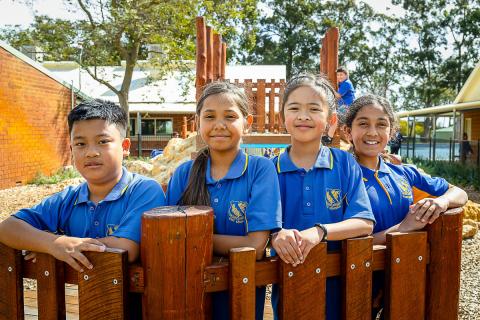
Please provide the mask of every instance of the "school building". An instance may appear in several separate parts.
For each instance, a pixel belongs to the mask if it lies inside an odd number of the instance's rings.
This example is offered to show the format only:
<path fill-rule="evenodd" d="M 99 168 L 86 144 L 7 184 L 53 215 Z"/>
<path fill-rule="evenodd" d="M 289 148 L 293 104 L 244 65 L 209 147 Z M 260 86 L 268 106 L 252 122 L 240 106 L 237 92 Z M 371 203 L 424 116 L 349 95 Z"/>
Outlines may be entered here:
<path fill-rule="evenodd" d="M 149 61 L 139 61 L 133 73 L 131 86 L 129 94 L 130 137 L 132 141 L 131 154 L 135 156 L 139 155 L 139 145 L 143 156 L 148 156 L 153 149 L 163 148 L 174 135 L 181 132 L 186 117 L 189 131 L 191 122 L 195 118 L 196 102 L 195 97 L 196 91 L 193 74 L 195 65 L 192 61 L 191 73 L 172 72 L 161 77 Z M 71 61 L 53 62 L 48 61 L 41 64 L 54 75 L 79 88 L 91 97 L 112 101 L 118 104 L 118 99 L 115 93 L 105 86 L 100 84 L 76 63 Z M 269 80 L 273 79 L 277 81 L 286 77 L 286 67 L 274 65 L 231 65 L 226 67 L 226 79 L 233 81 L 238 80 L 241 84 L 246 79 L 257 80 L 269 75 Z M 115 87 L 120 88 L 125 70 L 125 65 L 123 61 L 120 66 L 107 66 L 97 67 L 97 74 Z"/>
<path fill-rule="evenodd" d="M 461 159 L 461 152 L 467 142 L 474 152 L 467 157 L 467 162 L 480 165 L 480 157 L 479 153 L 480 145 L 480 61 L 472 72 L 452 104 L 438 106 L 415 110 L 396 113 L 400 120 L 401 132 L 405 139 L 402 144 L 401 155 L 408 158 L 416 157 L 434 160 L 444 160 L 455 161 Z"/>
<path fill-rule="evenodd" d="M 27 183 L 33 179 L 37 173 L 50 174 L 70 163 L 71 155 L 69 145 L 69 138 L 67 120 L 67 115 L 78 99 L 87 98 L 82 92 L 54 75 L 41 65 L 4 42 L 0 40 L 0 189 L 8 188 Z"/>

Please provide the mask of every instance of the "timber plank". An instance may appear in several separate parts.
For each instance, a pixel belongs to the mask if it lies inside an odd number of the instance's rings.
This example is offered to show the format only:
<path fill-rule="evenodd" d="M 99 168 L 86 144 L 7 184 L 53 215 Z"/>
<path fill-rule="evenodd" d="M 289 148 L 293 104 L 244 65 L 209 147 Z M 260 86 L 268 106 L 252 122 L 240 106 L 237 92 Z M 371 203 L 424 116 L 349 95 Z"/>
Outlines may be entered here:
<path fill-rule="evenodd" d="M 304 263 L 296 267 L 280 261 L 279 281 L 280 296 L 279 309 L 279 313 L 280 319 L 303 319 L 316 319 L 320 320 L 325 319 L 326 270 L 327 260 L 327 246 L 324 241 L 313 248 L 310 252 Z M 299 306 L 308 306 L 303 308 Z"/>
<path fill-rule="evenodd" d="M 22 260 L 21 251 L 10 248 L 0 243 L 0 319 L 24 319 L 23 300 L 23 283 L 21 265 L 22 267 L 21 260 Z"/>
<path fill-rule="evenodd" d="M 65 304 L 65 288 L 63 266 L 63 262 L 55 259 L 53 256 L 43 253 L 37 253 L 36 261 L 37 275 L 37 286 L 38 308 L 39 320 L 46 320 L 65 319 L 66 315 Z"/>
<path fill-rule="evenodd" d="M 425 290 L 426 276 L 427 232 L 413 232 L 411 233 L 393 233 L 387 234 L 386 276 L 385 287 L 385 308 L 384 308 L 386 319 L 405 320 L 425 319 Z"/>
<path fill-rule="evenodd" d="M 230 250 L 230 310 L 230 319 L 235 320 L 240 319 L 251 320 L 255 320 L 255 271 L 256 251 L 252 248 L 235 248 Z"/>

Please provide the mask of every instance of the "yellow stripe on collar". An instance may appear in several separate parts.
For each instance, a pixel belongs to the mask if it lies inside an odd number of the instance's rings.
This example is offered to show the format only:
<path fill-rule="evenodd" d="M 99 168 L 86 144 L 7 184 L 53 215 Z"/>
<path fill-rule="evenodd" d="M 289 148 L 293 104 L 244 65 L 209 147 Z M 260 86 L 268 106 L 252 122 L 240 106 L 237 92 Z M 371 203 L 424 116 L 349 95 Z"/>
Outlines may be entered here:
<path fill-rule="evenodd" d="M 364 177 L 362 178 L 364 182 L 369 182 L 367 181 L 369 180 Z"/>
<path fill-rule="evenodd" d="M 388 198 L 390 202 L 391 205 L 392 203 L 392 201 L 390 196 L 386 188 L 383 184 L 378 177 L 378 171 L 376 171 L 374 175 L 374 176 L 381 187 L 384 191 Z"/>
<path fill-rule="evenodd" d="M 245 164 L 242 172 L 242 176 L 246 171 L 248 166 L 249 157 L 248 154 L 245 154 L 246 158 L 245 160 Z"/>
<path fill-rule="evenodd" d="M 127 184 L 122 190 L 120 194 L 123 195 L 124 193 L 127 189 L 129 185 Z"/>
<path fill-rule="evenodd" d="M 330 168 L 332 171 L 333 167 L 333 163 L 334 165 L 333 158 L 333 154 L 330 149 Z"/>

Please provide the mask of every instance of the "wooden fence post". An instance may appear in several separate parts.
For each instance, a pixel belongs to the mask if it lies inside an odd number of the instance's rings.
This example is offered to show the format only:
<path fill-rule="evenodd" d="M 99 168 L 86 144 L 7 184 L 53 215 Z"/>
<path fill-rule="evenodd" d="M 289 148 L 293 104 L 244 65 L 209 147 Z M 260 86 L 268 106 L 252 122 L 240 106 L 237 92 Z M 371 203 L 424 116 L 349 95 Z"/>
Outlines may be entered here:
<path fill-rule="evenodd" d="M 218 81 L 221 77 L 221 67 L 222 61 L 221 63 L 222 55 L 222 44 L 221 35 L 214 33 L 213 38 L 213 81 Z"/>
<path fill-rule="evenodd" d="M 269 124 L 269 132 L 274 134 L 275 130 L 275 79 L 271 79 L 271 81 L 269 85 L 270 90 L 269 93 L 269 110 L 268 114 Z"/>
<path fill-rule="evenodd" d="M 84 273 L 78 273 L 79 314 L 81 320 L 108 319 L 122 320 L 127 318 L 127 309 L 128 307 L 127 294 L 129 283 L 128 279 L 127 260 L 127 251 L 118 249 L 107 249 L 107 251 L 102 253 L 92 252 L 83 252 L 94 266 L 92 270 L 84 269 Z"/>
<path fill-rule="evenodd" d="M 430 247 L 430 257 L 427 274 L 426 307 L 426 319 L 445 320 L 454 319 L 458 319 L 458 313 L 460 282 L 461 258 L 462 232 L 462 227 L 463 209 L 459 208 L 450 210 L 445 214 L 440 217 L 431 225 L 427 226 L 428 240 Z"/>
<path fill-rule="evenodd" d="M 227 51 L 227 47 L 226 43 L 222 42 L 222 52 L 221 61 L 220 78 L 221 80 L 225 80 L 226 66 Z"/>
<path fill-rule="evenodd" d="M 230 250 L 230 283 L 229 287 L 230 293 L 230 319 L 236 319 L 255 320 L 255 287 L 255 274 L 256 252 L 254 248 L 236 248 Z"/>
<path fill-rule="evenodd" d="M 279 263 L 280 267 L 279 287 L 280 289 L 279 315 L 281 319 L 289 320 L 290 319 L 315 319 L 320 320 L 325 319 L 325 309 L 327 262 L 327 244 L 324 241 L 313 248 L 310 252 L 305 262 L 297 267 L 287 264 L 282 261 Z"/>
<path fill-rule="evenodd" d="M 213 42 L 213 31 L 211 27 L 207 26 L 206 29 L 206 34 L 207 54 L 207 83 L 209 83 L 213 81 L 213 65 L 214 61 L 213 57 L 214 51 Z"/>
<path fill-rule="evenodd" d="M 206 266 L 210 264 L 213 253 L 213 210 L 208 207 L 186 207 L 172 206 L 170 207 L 160 207 L 144 213 L 142 220 L 141 258 L 143 269 L 144 267 L 145 287 L 142 302 L 144 319 L 207 319 L 207 309 L 205 305 L 205 288 L 203 284 L 203 273 Z"/>
<path fill-rule="evenodd" d="M 284 121 L 282 121 L 281 108 L 283 101 L 285 90 L 286 84 L 285 79 L 280 79 L 279 92 L 279 116 L 278 121 L 279 119 L 278 132 L 281 133 L 285 133 L 286 131 Z"/>
<path fill-rule="evenodd" d="M 203 17 L 197 17 L 196 20 L 196 75 L 196 100 L 198 100 L 207 81 L 207 47 L 206 30 L 205 21 Z"/>
<path fill-rule="evenodd" d="M 188 117 L 184 116 L 182 118 L 181 135 L 180 135 L 182 139 L 185 139 L 187 136 L 187 131 L 188 127 L 187 118 Z"/>
<path fill-rule="evenodd" d="M 384 311 L 386 319 L 405 320 L 425 319 L 425 291 L 426 277 L 427 247 L 427 232 L 413 232 L 411 233 L 395 233 L 387 234 L 387 247 L 385 273 L 386 277 L 385 286 L 385 302 Z"/>
<path fill-rule="evenodd" d="M 21 252 L 6 246 L 0 243 L 0 319 L 12 319 L 22 320 L 24 319 L 23 296 L 23 279 L 21 275 L 21 258 L 22 260 Z"/>
<path fill-rule="evenodd" d="M 343 303 L 342 310 L 342 319 L 349 320 L 360 319 L 367 320 L 371 319 L 372 283 L 372 279 L 373 237 L 364 237 L 366 238 L 349 239 L 342 241 L 342 279 L 343 283 L 342 298 Z"/>
<path fill-rule="evenodd" d="M 256 102 L 256 115 L 257 123 L 256 132 L 264 133 L 265 131 L 265 101 L 266 97 L 265 92 L 265 80 L 263 79 L 258 79 L 257 81 Z"/>
<path fill-rule="evenodd" d="M 38 311 L 39 319 L 46 320 L 65 319 L 66 314 L 65 305 L 65 291 L 64 268 L 64 262 L 57 260 L 52 256 L 44 253 L 37 253 L 36 261 L 37 277 L 37 289 Z"/>

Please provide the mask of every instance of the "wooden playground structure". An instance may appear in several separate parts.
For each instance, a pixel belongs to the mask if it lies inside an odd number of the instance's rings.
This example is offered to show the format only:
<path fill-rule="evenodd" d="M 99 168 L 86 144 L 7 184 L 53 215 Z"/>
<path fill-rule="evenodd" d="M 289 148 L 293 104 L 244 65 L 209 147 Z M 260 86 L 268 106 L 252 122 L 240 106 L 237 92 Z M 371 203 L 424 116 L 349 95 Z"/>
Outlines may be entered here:
<path fill-rule="evenodd" d="M 126 319 L 129 306 L 127 293 L 133 292 L 142 294 L 143 319 L 209 319 L 211 310 L 208 293 L 229 290 L 231 319 L 255 319 L 255 287 L 275 283 L 280 286 L 280 319 L 325 319 L 325 282 L 328 277 L 342 277 L 342 319 L 371 319 L 372 297 L 372 272 L 383 270 L 385 274 L 385 319 L 458 319 L 462 218 L 462 209 L 450 210 L 424 231 L 401 234 L 388 234 L 386 246 L 372 247 L 372 237 L 344 240 L 340 252 L 327 252 L 325 243 L 321 243 L 311 251 L 305 264 L 295 267 L 283 263 L 277 258 L 265 258 L 261 261 L 255 261 L 255 250 L 251 248 L 231 249 L 228 261 L 213 262 L 213 210 L 208 207 L 161 207 L 145 213 L 142 221 L 141 264 L 127 265 L 126 252 L 121 250 L 102 253 L 86 253 L 95 268 L 79 274 L 67 265 L 46 254 L 39 254 L 36 263 L 24 261 L 20 252 L 0 244 L 0 319 L 24 319 L 23 278 L 37 279 L 38 290 L 38 319 L 65 319 L 65 283 L 78 284 L 79 319 Z"/>
<path fill-rule="evenodd" d="M 65 284 L 78 284 L 78 309 L 80 319 L 126 319 L 130 305 L 128 293 L 141 294 L 143 319 L 209 319 L 211 312 L 210 293 L 229 290 L 231 319 L 255 319 L 255 287 L 278 283 L 280 290 L 280 319 L 325 319 L 326 278 L 339 276 L 342 281 L 342 319 L 372 319 L 372 272 L 384 270 L 384 311 L 385 319 L 422 319 L 449 320 L 458 318 L 462 224 L 462 209 L 449 210 L 424 231 L 388 234 L 386 246 L 373 247 L 371 237 L 343 240 L 341 251 L 327 252 L 326 243 L 321 243 L 311 251 L 305 263 L 294 268 L 275 257 L 256 261 L 254 248 L 232 249 L 228 260 L 218 261 L 213 257 L 213 212 L 210 207 L 187 207 L 162 207 L 144 213 L 142 220 L 141 262 L 128 266 L 125 251 L 113 249 L 103 253 L 86 252 L 94 268 L 79 274 L 66 264 L 46 254 L 38 254 L 36 263 L 24 260 L 21 251 L 0 245 L 0 319 L 24 319 L 24 301 L 23 278 L 37 279 L 38 319 L 65 319 Z M 232 80 L 242 86 L 250 97 L 255 116 L 254 129 L 256 133 L 245 137 L 246 143 L 285 143 L 288 139 L 274 106 L 281 102 L 285 81 L 247 80 L 242 83 Z M 226 46 L 205 22 L 203 18 L 197 18 L 197 98 L 205 84 L 225 77 Z M 336 84 L 338 29 L 329 30 L 322 41 L 321 70 Z M 188 130 L 195 131 L 194 123 L 187 123 L 185 118 L 183 136 Z"/>

